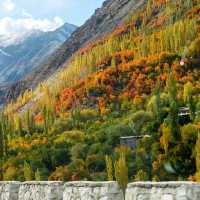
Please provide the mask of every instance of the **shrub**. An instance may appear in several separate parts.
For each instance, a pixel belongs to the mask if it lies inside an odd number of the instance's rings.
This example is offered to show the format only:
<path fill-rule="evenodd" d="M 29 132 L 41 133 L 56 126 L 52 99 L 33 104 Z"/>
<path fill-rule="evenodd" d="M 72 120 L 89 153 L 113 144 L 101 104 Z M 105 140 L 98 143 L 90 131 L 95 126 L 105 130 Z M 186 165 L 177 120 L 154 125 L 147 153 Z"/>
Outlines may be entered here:
<path fill-rule="evenodd" d="M 7 168 L 4 173 L 3 176 L 4 181 L 13 181 L 17 180 L 17 168 L 13 166 L 11 166 Z"/>
<path fill-rule="evenodd" d="M 72 130 L 74 131 L 66 131 L 64 132 L 55 139 L 54 142 L 58 144 L 61 143 L 67 143 L 72 145 L 78 143 L 80 143 L 84 141 L 85 133 L 82 132 L 77 130 Z"/>
<path fill-rule="evenodd" d="M 153 116 L 151 112 L 147 112 L 143 110 L 139 110 L 141 111 L 138 111 L 130 115 L 129 115 L 127 120 L 130 125 L 131 125 L 135 132 L 135 134 L 140 134 L 141 131 L 144 126 L 144 125 L 153 120 Z"/>
<path fill-rule="evenodd" d="M 148 176 L 146 172 L 142 170 L 139 170 L 135 176 L 134 177 L 134 181 L 148 181 Z"/>
<path fill-rule="evenodd" d="M 57 167 L 55 171 L 49 176 L 48 180 L 51 181 L 70 181 L 71 179 L 71 177 L 72 175 L 67 166 L 59 166 L 61 167 Z"/>
<path fill-rule="evenodd" d="M 74 160 L 78 158 L 82 159 L 86 159 L 85 158 L 87 154 L 88 146 L 86 144 L 82 144 L 77 142 L 77 144 L 72 147 L 71 150 L 71 159 Z"/>
<path fill-rule="evenodd" d="M 65 131 L 68 131 L 73 129 L 73 120 L 70 118 L 66 118 L 68 119 L 59 119 L 55 121 L 57 122 L 55 122 L 51 132 L 54 134 L 59 134 Z"/>
<path fill-rule="evenodd" d="M 98 117 L 98 112 L 96 110 L 92 109 L 84 109 L 80 111 L 80 119 L 83 123 L 84 122 L 92 120 L 96 120 Z"/>
<path fill-rule="evenodd" d="M 197 38 L 197 39 L 193 41 L 189 47 L 188 51 L 188 55 L 189 57 L 198 58 L 200 57 L 200 38 Z"/>
<path fill-rule="evenodd" d="M 132 135 L 132 131 L 130 127 L 128 125 L 122 124 L 118 123 L 120 124 L 112 125 L 105 130 L 106 131 L 107 139 L 108 144 L 112 145 L 114 147 L 118 145 L 119 145 L 120 141 L 120 137 L 124 136 L 128 136 Z"/>
<path fill-rule="evenodd" d="M 183 142 L 187 144 L 188 143 L 190 142 L 188 141 L 192 141 L 194 144 L 196 140 L 198 135 L 198 130 L 196 126 L 192 124 L 186 124 L 188 125 L 183 125 L 185 126 L 181 127 L 181 135 Z"/>

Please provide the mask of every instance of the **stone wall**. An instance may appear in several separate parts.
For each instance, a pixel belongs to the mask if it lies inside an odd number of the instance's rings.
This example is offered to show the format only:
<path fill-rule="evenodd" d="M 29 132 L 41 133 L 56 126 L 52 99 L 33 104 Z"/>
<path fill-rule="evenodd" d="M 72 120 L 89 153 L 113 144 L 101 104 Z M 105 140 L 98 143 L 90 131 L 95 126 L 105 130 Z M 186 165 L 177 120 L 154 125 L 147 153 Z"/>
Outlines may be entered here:
<path fill-rule="evenodd" d="M 64 184 L 63 182 L 26 182 L 22 183 L 18 182 L 0 182 L 0 200 L 122 200 L 122 194 L 116 182 L 69 182 Z"/>
<path fill-rule="evenodd" d="M 144 182 L 142 183 L 135 183 L 129 184 L 126 193 L 126 200 L 200 200 L 200 184 L 189 182 L 168 182 L 156 183 L 148 182 Z"/>
<path fill-rule="evenodd" d="M 66 183 L 64 186 L 63 200 L 123 200 L 123 196 L 117 184 L 113 182 L 69 182 L 71 183 Z"/>
<path fill-rule="evenodd" d="M 123 200 L 123 196 L 118 186 L 115 182 L 70 182 L 66 183 L 60 182 L 26 182 L 22 183 L 18 182 L 0 182 L 0 200 Z M 191 182 L 164 182 L 160 183 L 144 182 L 134 183 L 129 184 L 126 193 L 126 200 L 200 200 L 200 184 L 195 183 Z"/>
<path fill-rule="evenodd" d="M 25 183 L 21 183 L 19 190 L 18 199 L 21 200 L 62 200 L 63 192 L 63 183 L 61 182 L 23 182 Z"/>

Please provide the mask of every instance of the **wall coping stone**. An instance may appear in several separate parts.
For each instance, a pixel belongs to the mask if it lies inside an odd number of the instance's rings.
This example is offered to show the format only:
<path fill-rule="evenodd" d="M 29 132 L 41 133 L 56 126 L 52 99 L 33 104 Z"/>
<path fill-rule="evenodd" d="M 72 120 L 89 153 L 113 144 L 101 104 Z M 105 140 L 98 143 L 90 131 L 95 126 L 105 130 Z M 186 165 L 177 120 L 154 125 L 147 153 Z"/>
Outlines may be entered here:
<path fill-rule="evenodd" d="M 136 182 L 130 183 L 128 184 L 128 188 L 133 188 L 137 187 L 142 188 L 150 188 L 154 187 L 157 188 L 176 188 L 184 186 L 191 187 L 197 186 L 200 187 L 200 183 L 195 182 L 183 181 L 173 181 L 171 182 Z"/>
<path fill-rule="evenodd" d="M 22 185 L 40 185 L 44 186 L 48 185 L 53 186 L 61 186 L 65 183 L 61 181 L 27 181 L 25 182 L 20 182 L 19 181 L 20 185 L 24 186 Z M 12 185 L 12 182 L 11 183 Z"/>
<path fill-rule="evenodd" d="M 18 185 L 22 183 L 23 182 L 15 181 L 0 181 L 0 185 L 5 185 L 9 184 Z"/>
<path fill-rule="evenodd" d="M 75 181 L 71 182 L 66 182 L 64 185 L 64 187 L 93 187 L 91 188 L 96 187 L 102 187 L 111 186 L 115 184 L 117 184 L 117 182 L 112 181 L 104 182 L 100 182 L 84 181 Z"/>
<path fill-rule="evenodd" d="M 28 181 L 24 182 L 16 181 L 0 181 L 0 185 L 6 185 L 10 184 L 13 185 L 59 185 L 70 186 L 81 187 L 85 186 L 96 187 L 100 187 L 114 184 L 117 182 L 113 181 L 98 182 L 88 181 L 75 181 L 71 182 L 53 181 Z M 169 182 L 133 182 L 128 184 L 128 188 L 137 187 L 146 187 L 144 186 L 151 187 L 179 187 L 184 185 L 187 186 L 200 186 L 200 183 L 187 181 L 173 181 Z"/>

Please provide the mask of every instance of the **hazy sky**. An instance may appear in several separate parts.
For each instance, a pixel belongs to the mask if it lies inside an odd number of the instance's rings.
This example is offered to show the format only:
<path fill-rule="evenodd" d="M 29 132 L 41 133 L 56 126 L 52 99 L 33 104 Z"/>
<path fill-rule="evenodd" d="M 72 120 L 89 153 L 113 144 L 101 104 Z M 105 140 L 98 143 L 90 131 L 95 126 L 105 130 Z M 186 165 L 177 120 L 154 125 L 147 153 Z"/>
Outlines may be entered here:
<path fill-rule="evenodd" d="M 45 31 L 54 29 L 66 22 L 74 24 L 79 25 L 83 24 L 85 20 L 89 18 L 96 8 L 101 7 L 103 0 L 0 0 L 0 35 L 20 33 L 32 29 L 40 29 Z"/>

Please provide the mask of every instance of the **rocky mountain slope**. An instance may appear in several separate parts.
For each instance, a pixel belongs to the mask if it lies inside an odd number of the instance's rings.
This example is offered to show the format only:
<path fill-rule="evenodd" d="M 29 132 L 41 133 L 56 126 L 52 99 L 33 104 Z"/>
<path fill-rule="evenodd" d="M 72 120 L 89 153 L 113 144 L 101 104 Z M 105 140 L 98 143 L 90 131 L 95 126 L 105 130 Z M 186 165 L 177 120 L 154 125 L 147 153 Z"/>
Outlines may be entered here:
<path fill-rule="evenodd" d="M 46 62 L 51 54 L 67 39 L 76 28 L 76 26 L 67 23 L 55 31 L 47 32 L 43 32 L 38 30 L 34 30 L 29 33 L 23 35 L 18 38 L 5 38 L 0 41 L 0 84 L 12 83 L 22 78 L 26 75 L 30 73 L 37 65 Z"/>
<path fill-rule="evenodd" d="M 108 0 L 103 3 L 101 8 L 97 9 L 90 19 L 89 19 L 71 35 L 69 39 L 54 53 L 46 64 L 39 65 L 34 69 L 32 73 L 27 76 L 23 79 L 19 81 L 10 88 L 6 95 L 8 100 L 12 99 L 12 98 L 17 96 L 27 88 L 34 88 L 39 83 L 47 78 L 51 75 L 58 69 L 62 67 L 68 60 L 80 47 L 84 46 L 87 42 L 95 40 L 97 38 L 101 37 L 107 33 L 112 31 L 116 26 L 120 24 L 125 17 L 129 15 L 130 12 L 137 9 L 144 4 L 145 0 Z"/>

